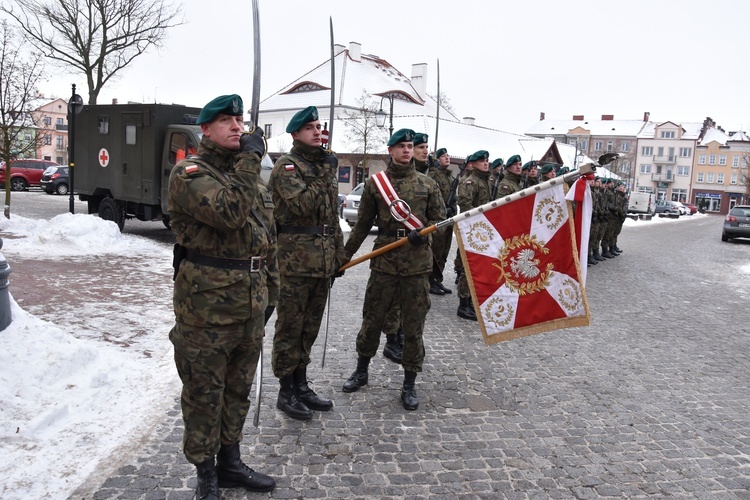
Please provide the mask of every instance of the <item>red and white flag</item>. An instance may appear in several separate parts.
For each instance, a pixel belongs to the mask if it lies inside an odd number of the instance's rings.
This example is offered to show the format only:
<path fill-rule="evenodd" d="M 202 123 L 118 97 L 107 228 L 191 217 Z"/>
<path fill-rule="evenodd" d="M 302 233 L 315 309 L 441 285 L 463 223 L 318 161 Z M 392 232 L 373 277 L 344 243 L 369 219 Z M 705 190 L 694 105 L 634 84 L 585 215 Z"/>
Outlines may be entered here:
<path fill-rule="evenodd" d="M 566 195 L 567 200 L 576 202 L 576 210 L 574 220 L 577 247 L 579 251 L 579 258 L 581 269 L 582 279 L 581 281 L 585 287 L 587 275 L 588 253 L 588 248 L 590 239 L 591 223 L 593 208 L 593 203 L 590 186 L 588 184 L 587 180 L 589 176 L 593 178 L 593 173 L 584 176 L 580 176 L 574 183 Z"/>
<path fill-rule="evenodd" d="M 564 184 L 560 184 L 457 222 L 454 227 L 475 309 L 485 342 L 489 344 L 561 328 L 590 325 L 590 313 L 584 289 L 573 224 L 568 203 L 565 198 Z"/>

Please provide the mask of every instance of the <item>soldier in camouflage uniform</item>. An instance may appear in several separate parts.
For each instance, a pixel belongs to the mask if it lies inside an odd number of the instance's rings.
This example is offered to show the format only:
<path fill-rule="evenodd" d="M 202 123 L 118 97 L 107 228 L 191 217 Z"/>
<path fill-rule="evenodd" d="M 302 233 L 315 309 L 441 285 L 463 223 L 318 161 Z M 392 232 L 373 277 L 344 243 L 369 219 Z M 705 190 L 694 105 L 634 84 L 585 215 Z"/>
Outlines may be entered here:
<path fill-rule="evenodd" d="M 601 256 L 605 258 L 615 258 L 618 254 L 610 252 L 610 248 L 613 244 L 614 233 L 616 221 L 619 220 L 615 199 L 614 186 L 614 178 L 607 178 L 605 184 L 604 193 L 605 217 L 606 221 L 601 243 L 602 249 Z"/>
<path fill-rule="evenodd" d="M 468 160 L 471 167 L 470 174 L 459 182 L 457 202 L 462 213 L 490 202 L 491 187 L 489 183 L 489 152 L 481 150 L 471 155 Z M 477 321 L 477 317 L 475 313 L 467 278 L 465 274 L 465 269 L 462 267 L 458 277 L 458 286 L 459 306 L 456 314 L 462 318 Z"/>
<path fill-rule="evenodd" d="M 265 492 L 274 489 L 275 480 L 249 468 L 241 461 L 239 444 L 249 407 L 249 395 L 262 347 L 265 322 L 278 298 L 278 276 L 271 196 L 263 187 L 260 178 L 260 161 L 265 152 L 265 142 L 261 130 L 243 134 L 243 106 L 240 96 L 228 95 L 215 98 L 203 108 L 198 118 L 203 134 L 197 157 L 190 157 L 176 165 L 169 178 L 168 208 L 172 231 L 176 234 L 174 304 L 176 323 L 168 336 L 174 346 L 175 363 L 183 385 L 181 401 L 184 424 L 184 452 L 188 461 L 196 465 L 198 474 L 197 499 L 219 500 L 219 487 L 244 487 L 251 491 Z"/>
<path fill-rule="evenodd" d="M 523 183 L 521 184 L 521 188 L 524 189 L 531 187 L 538 184 L 538 179 L 537 162 L 533 160 L 528 162 L 522 166 L 522 174 Z"/>
<path fill-rule="evenodd" d="M 336 262 L 343 257 L 343 237 L 338 218 L 337 201 L 338 188 L 337 175 L 338 162 L 335 155 L 321 147 L 321 128 L 317 108 L 310 106 L 295 114 L 286 129 L 293 137 L 293 148 L 277 160 L 269 180 L 269 189 L 273 195 L 274 211 L 278 234 L 278 259 L 281 281 L 278 315 L 275 327 L 272 363 L 274 374 L 281 382 L 276 406 L 293 419 L 308 420 L 312 418 L 312 410 L 327 411 L 333 409 L 332 401 L 319 396 L 310 388 L 307 373 L 311 350 L 318 335 Z"/>
<path fill-rule="evenodd" d="M 500 181 L 504 176 L 503 166 L 504 168 L 504 162 L 502 158 L 498 158 L 493 161 L 490 165 L 490 176 L 491 196 L 491 200 L 496 199 L 497 195 L 498 186 Z"/>
<path fill-rule="evenodd" d="M 505 168 L 505 174 L 503 178 L 499 183 L 498 186 L 496 199 L 507 196 L 522 189 L 522 179 L 521 175 L 522 161 L 520 155 L 514 155 L 509 158 Z"/>
<path fill-rule="evenodd" d="M 396 304 L 400 305 L 402 313 L 401 319 L 405 336 L 402 363 L 405 375 L 400 398 L 406 410 L 417 410 L 418 402 L 415 384 L 417 373 L 421 371 L 424 357 L 423 330 L 430 304 L 428 277 L 432 268 L 432 251 L 428 244 L 429 236 L 420 236 L 418 229 L 410 230 L 391 213 L 389 199 L 383 197 L 372 176 L 367 180 L 360 201 L 358 219 L 345 246 L 345 261 L 349 260 L 359 248 L 374 224 L 378 226 L 378 235 L 374 244 L 375 250 L 408 235 L 408 243 L 374 258 L 370 262 L 371 274 L 367 284 L 363 307 L 363 320 L 356 342 L 358 357 L 357 368 L 343 386 L 343 392 L 353 392 L 368 384 L 368 368 L 370 360 L 377 352 L 382 328 L 387 312 Z M 407 203 L 413 215 L 426 227 L 443 220 L 445 208 L 441 192 L 434 180 L 416 171 L 412 157 L 415 132 L 408 129 L 401 129 L 394 133 L 388 142 L 390 158 L 385 174 L 398 198 Z"/>
<path fill-rule="evenodd" d="M 451 294 L 452 290 L 443 285 L 443 274 L 452 242 L 453 232 L 449 227 L 433 232 L 432 239 L 432 248 L 434 256 L 433 263 L 433 270 L 430 276 L 430 293 L 437 295 Z M 448 205 L 454 178 L 449 168 L 451 160 L 450 156 L 445 148 L 441 148 L 437 150 L 436 155 L 438 162 L 438 167 L 430 169 L 428 174 L 438 185 L 446 205 L 446 218 L 451 218 L 454 214 L 449 213 Z"/>
<path fill-rule="evenodd" d="M 601 254 L 599 250 L 603 233 L 606 227 L 606 215 L 604 199 L 604 194 L 600 177 L 596 176 L 592 188 L 592 200 L 593 204 L 592 221 L 592 226 L 590 240 L 590 245 L 593 259 L 592 264 L 606 260 Z"/>
<path fill-rule="evenodd" d="M 539 172 L 540 176 L 539 181 L 541 183 L 546 182 L 556 177 L 555 165 L 551 163 L 543 165 Z"/>
<path fill-rule="evenodd" d="M 417 171 L 424 174 L 428 174 L 428 171 L 432 169 L 431 160 L 429 154 L 428 135 L 424 133 L 416 133 L 414 141 L 414 150 L 413 154 L 415 167 Z"/>
<path fill-rule="evenodd" d="M 613 242 L 610 248 L 610 252 L 616 254 L 616 255 L 622 253 L 622 249 L 619 248 L 617 244 L 617 239 L 621 231 L 627 217 L 628 199 L 627 189 L 624 182 L 618 181 L 615 188 L 617 215 L 619 217 L 615 224 L 615 229 L 613 233 Z"/>

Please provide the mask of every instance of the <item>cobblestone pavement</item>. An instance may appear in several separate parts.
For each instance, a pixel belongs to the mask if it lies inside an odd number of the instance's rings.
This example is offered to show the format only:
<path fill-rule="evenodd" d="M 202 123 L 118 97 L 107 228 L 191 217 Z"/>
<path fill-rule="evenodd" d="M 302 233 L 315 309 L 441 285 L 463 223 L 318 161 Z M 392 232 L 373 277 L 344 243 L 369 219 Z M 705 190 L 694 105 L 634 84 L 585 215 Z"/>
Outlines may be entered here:
<path fill-rule="evenodd" d="M 424 372 L 416 379 L 420 403 L 418 411 L 404 411 L 399 398 L 403 371 L 380 355 L 372 360 L 369 386 L 350 395 L 340 388 L 355 366 L 354 338 L 359 327 L 364 288 L 369 271 L 366 263 L 351 269 L 333 287 L 326 367 L 321 369 L 322 335 L 317 342 L 309 372 L 317 393 L 334 399 L 335 408 L 305 423 L 288 419 L 274 406 L 278 387 L 269 367 L 271 326 L 266 337 L 263 407 L 258 430 L 248 423 L 242 449 L 247 464 L 278 479 L 274 492 L 254 495 L 240 490 L 222 490 L 224 499 L 257 498 L 590 498 L 607 497 L 750 498 L 750 367 L 748 351 L 750 336 L 749 280 L 750 242 L 720 243 L 720 217 L 701 217 L 689 221 L 626 228 L 619 240 L 624 254 L 589 269 L 587 292 L 592 312 L 592 326 L 545 333 L 490 346 L 484 345 L 476 324 L 456 317 L 457 294 L 433 298 L 425 333 L 427 355 Z M 180 452 L 182 425 L 177 393 L 172 408 L 148 436 L 133 436 L 133 446 L 108 460 L 111 467 L 81 486 L 71 499 L 192 499 L 195 471 Z M 453 284 L 452 264 L 445 281 Z"/>

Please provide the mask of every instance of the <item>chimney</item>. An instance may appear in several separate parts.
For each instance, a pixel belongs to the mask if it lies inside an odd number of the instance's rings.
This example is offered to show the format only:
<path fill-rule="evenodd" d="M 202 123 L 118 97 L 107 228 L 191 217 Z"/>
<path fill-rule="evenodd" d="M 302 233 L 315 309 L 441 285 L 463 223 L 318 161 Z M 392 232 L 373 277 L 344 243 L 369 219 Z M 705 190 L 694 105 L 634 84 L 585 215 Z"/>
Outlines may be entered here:
<path fill-rule="evenodd" d="M 412 70 L 411 83 L 414 88 L 421 97 L 426 96 L 426 87 L 427 65 L 426 63 L 418 63 L 412 65 Z"/>
<path fill-rule="evenodd" d="M 614 120 L 614 115 L 602 115 L 601 120 L 604 121 L 610 121 Z"/>
<path fill-rule="evenodd" d="M 584 119 L 584 115 L 573 115 L 573 121 L 583 121 Z"/>
<path fill-rule="evenodd" d="M 340 44 L 335 44 L 334 47 L 334 57 L 340 54 L 347 49 L 344 46 Z"/>
<path fill-rule="evenodd" d="M 544 121 L 545 119 L 545 114 L 544 112 L 540 112 L 540 121 Z"/>
<path fill-rule="evenodd" d="M 118 99 L 117 98 L 113 98 L 112 100 L 112 104 L 115 105 L 119 104 L 118 103 Z"/>
<path fill-rule="evenodd" d="M 648 121 L 650 117 L 650 112 L 644 112 L 643 119 L 644 122 L 648 122 Z"/>
<path fill-rule="evenodd" d="M 463 117 L 462 122 L 468 125 L 474 125 L 475 123 L 475 118 L 473 117 Z"/>
<path fill-rule="evenodd" d="M 349 56 L 353 61 L 357 62 L 361 62 L 361 43 L 351 41 L 349 47 Z"/>

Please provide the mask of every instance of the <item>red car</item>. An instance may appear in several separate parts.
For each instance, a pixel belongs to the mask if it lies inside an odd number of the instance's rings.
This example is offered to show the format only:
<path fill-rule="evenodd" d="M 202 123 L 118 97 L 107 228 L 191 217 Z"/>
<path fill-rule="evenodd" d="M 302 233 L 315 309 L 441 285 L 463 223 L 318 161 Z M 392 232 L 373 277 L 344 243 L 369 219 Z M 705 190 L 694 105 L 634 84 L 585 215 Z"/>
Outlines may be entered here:
<path fill-rule="evenodd" d="M 684 206 L 686 206 L 690 211 L 690 215 L 694 214 L 698 212 L 698 208 L 694 204 L 683 202 L 682 202 Z"/>
<path fill-rule="evenodd" d="M 53 161 L 38 159 L 20 159 L 12 161 L 11 168 L 11 174 L 10 178 L 11 190 L 16 191 L 22 191 L 27 190 L 29 186 L 40 186 L 41 179 L 44 172 L 49 166 L 58 166 L 59 164 Z M 3 161 L 0 165 L 0 187 L 4 188 L 6 180 L 6 166 Z"/>

